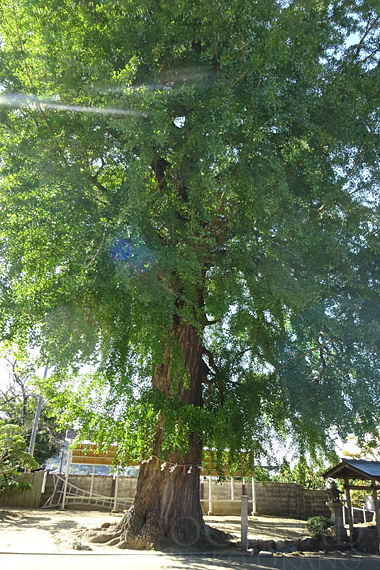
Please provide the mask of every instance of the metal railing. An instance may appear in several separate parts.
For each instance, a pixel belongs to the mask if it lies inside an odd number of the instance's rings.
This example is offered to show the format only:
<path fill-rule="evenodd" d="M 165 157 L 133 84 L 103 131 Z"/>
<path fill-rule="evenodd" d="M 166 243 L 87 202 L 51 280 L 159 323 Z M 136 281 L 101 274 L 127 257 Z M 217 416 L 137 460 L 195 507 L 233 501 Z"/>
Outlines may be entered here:
<path fill-rule="evenodd" d="M 65 504 L 85 504 L 117 510 L 118 509 L 124 510 L 133 503 L 133 498 L 118 498 L 100 495 L 80 488 L 68 482 L 66 490 Z M 51 495 L 42 508 L 50 508 L 62 506 L 64 491 L 65 479 L 57 474 L 53 474 L 54 480 L 54 487 Z"/>
<path fill-rule="evenodd" d="M 371 522 L 374 520 L 375 516 L 375 511 L 373 510 L 367 509 L 363 506 L 364 507 L 351 507 L 351 514 L 353 523 L 355 523 L 355 511 L 360 511 L 363 515 L 363 520 L 364 524 L 367 524 L 367 522 Z M 348 511 L 348 507 L 345 503 L 342 505 L 342 509 L 343 525 L 344 525 L 348 524 L 346 520 L 346 508 Z M 372 515 L 371 520 L 367 520 L 367 515 L 369 512 Z"/>

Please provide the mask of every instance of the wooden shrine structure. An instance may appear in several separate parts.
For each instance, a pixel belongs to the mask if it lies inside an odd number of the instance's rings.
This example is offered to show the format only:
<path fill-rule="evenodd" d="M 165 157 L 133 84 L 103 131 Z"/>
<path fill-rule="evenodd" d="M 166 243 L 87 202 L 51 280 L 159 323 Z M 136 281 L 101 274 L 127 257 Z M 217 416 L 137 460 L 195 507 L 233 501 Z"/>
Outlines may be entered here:
<path fill-rule="evenodd" d="M 204 456 L 202 466 L 200 466 L 201 474 L 205 476 L 240 477 L 252 475 L 254 471 L 254 468 L 247 459 L 244 453 L 241 453 L 238 461 L 233 469 L 227 462 L 218 467 L 218 461 L 213 451 L 207 451 Z M 106 451 L 99 450 L 97 444 L 80 444 L 70 450 L 70 464 L 102 465 L 117 466 L 116 456 L 117 446 L 112 444 Z M 127 466 L 138 466 L 140 462 L 134 461 L 129 461 Z M 163 459 L 161 460 L 157 459 L 161 462 L 169 465 L 167 461 Z"/>
<path fill-rule="evenodd" d="M 226 461 L 223 465 L 218 464 L 217 458 L 213 451 L 207 451 L 205 455 L 201 466 L 192 466 L 194 468 L 199 468 L 199 472 L 201 479 L 201 499 L 203 492 L 203 479 L 207 477 L 209 484 L 209 513 L 212 514 L 212 492 L 211 481 L 213 477 L 226 477 L 231 478 L 231 497 L 233 501 L 233 483 L 235 477 L 242 478 L 242 494 L 245 495 L 245 478 L 250 476 L 252 484 L 252 493 L 253 501 L 252 505 L 253 513 L 256 512 L 255 487 L 254 478 L 254 468 L 248 457 L 243 453 L 240 454 L 239 459 L 233 469 Z M 62 510 L 65 506 L 69 473 L 71 464 L 93 465 L 92 473 L 91 488 L 90 494 L 92 493 L 95 465 L 107 465 L 116 467 L 115 504 L 116 506 L 118 490 L 119 466 L 116 459 L 117 445 L 110 445 L 106 451 L 100 450 L 96 444 L 80 444 L 73 448 L 69 449 L 62 503 Z M 166 461 L 154 457 L 150 458 L 158 461 L 169 468 L 174 466 Z M 66 439 L 73 443 L 76 434 L 73 430 L 73 433 L 67 433 Z M 138 466 L 139 462 L 134 462 L 130 461 L 127 466 Z M 190 466 L 177 466 L 187 470 Z"/>
<path fill-rule="evenodd" d="M 350 533 L 350 541 L 352 546 L 354 539 L 354 527 L 352 514 L 350 490 L 364 490 L 373 495 L 377 531 L 378 543 L 380 549 L 380 518 L 379 509 L 378 490 L 380 490 L 380 461 L 359 460 L 343 458 L 340 463 L 323 474 L 323 478 L 343 479 L 348 509 L 348 517 Z M 349 482 L 353 480 L 365 483 L 363 484 L 353 484 Z"/>

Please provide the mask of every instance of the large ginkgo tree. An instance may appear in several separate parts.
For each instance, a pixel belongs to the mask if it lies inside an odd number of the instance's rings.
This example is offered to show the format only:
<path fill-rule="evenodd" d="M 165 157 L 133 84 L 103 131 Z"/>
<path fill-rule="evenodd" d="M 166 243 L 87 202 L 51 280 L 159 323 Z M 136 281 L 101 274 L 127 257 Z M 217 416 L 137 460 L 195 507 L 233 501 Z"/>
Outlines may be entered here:
<path fill-rule="evenodd" d="M 199 478 L 203 449 L 212 447 L 220 464 L 227 449 L 230 463 L 265 451 L 275 433 L 308 450 L 328 449 L 330 436 L 371 432 L 378 423 L 380 323 L 379 286 L 379 170 L 380 36 L 378 3 L 364 0 L 231 0 L 103 0 L 2 0 L 0 8 L 0 158 L 1 338 L 38 347 L 42 358 L 57 372 L 47 387 L 50 399 L 78 424 L 81 436 L 105 446 L 117 440 L 119 459 L 142 461 L 134 504 L 118 527 L 119 546 L 140 547 L 178 545 L 204 546 L 212 539 L 203 522 L 199 498 Z M 94 373 L 69 391 L 71 372 L 90 364 Z"/>

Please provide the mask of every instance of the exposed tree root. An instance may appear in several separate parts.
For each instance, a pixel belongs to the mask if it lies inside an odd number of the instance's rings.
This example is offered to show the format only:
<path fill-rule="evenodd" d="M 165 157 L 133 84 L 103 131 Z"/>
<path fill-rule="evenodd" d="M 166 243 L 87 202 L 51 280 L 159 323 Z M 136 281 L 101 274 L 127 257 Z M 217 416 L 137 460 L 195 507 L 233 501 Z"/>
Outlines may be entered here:
<path fill-rule="evenodd" d="M 190 517 L 183 517 L 171 526 L 169 533 L 165 531 L 157 519 L 153 517 L 150 519 L 143 516 L 132 506 L 120 522 L 85 532 L 85 537 L 89 542 L 109 546 L 114 546 L 121 549 L 125 549 L 173 551 L 204 551 L 232 547 L 232 536 L 206 525 L 202 519 L 198 521 Z"/>

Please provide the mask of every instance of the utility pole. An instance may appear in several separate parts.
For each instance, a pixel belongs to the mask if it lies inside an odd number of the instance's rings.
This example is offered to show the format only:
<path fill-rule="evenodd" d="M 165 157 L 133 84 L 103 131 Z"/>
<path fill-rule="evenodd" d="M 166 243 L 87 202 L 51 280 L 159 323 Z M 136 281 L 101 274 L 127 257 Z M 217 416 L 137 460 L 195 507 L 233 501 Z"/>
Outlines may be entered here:
<path fill-rule="evenodd" d="M 40 395 L 38 399 L 37 407 L 35 415 L 34 420 L 33 428 L 29 445 L 28 450 L 29 454 L 33 456 L 37 432 L 38 430 L 38 425 L 42 407 L 43 401 L 43 397 Z M 48 366 L 46 366 L 45 369 L 43 378 L 44 380 L 47 376 L 48 370 Z"/>

